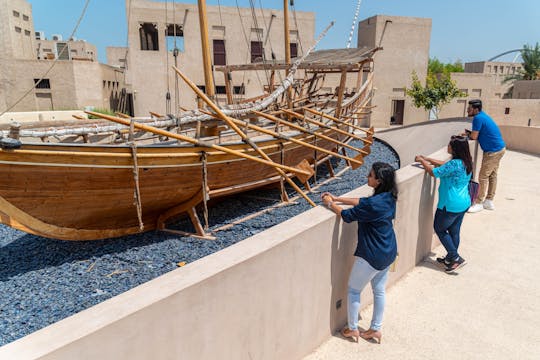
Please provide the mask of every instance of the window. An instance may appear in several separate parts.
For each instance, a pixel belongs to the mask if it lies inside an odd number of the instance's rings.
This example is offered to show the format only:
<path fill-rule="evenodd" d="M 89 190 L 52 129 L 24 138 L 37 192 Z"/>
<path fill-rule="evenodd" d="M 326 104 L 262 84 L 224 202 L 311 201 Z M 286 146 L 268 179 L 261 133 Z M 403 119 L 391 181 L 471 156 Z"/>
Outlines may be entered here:
<path fill-rule="evenodd" d="M 183 27 L 177 24 L 168 24 L 165 34 L 166 36 L 167 50 L 172 52 L 176 49 L 181 52 L 185 51 L 184 50 L 184 38 Z"/>
<path fill-rule="evenodd" d="M 141 23 L 139 30 L 141 50 L 150 51 L 159 51 L 158 37 L 158 33 L 156 25 L 151 23 Z"/>
<path fill-rule="evenodd" d="M 245 87 L 243 83 L 241 86 L 234 86 L 233 91 L 234 94 L 237 95 L 245 95 Z"/>
<path fill-rule="evenodd" d="M 224 86 L 217 86 L 215 87 L 216 93 L 217 94 L 226 94 L 226 87 Z"/>
<path fill-rule="evenodd" d="M 225 44 L 224 40 L 213 40 L 213 47 L 214 65 L 226 65 L 226 55 Z"/>
<path fill-rule="evenodd" d="M 23 14 L 23 19 L 24 21 L 28 21 L 29 20 L 29 16 Z"/>
<path fill-rule="evenodd" d="M 252 63 L 257 62 L 261 62 L 263 59 L 263 46 L 261 41 L 251 41 L 251 61 Z"/>
<path fill-rule="evenodd" d="M 26 36 L 30 36 L 31 34 L 32 33 L 28 30 L 25 30 L 25 34 Z"/>
<path fill-rule="evenodd" d="M 70 60 L 69 47 L 68 43 L 62 42 L 57 42 L 56 45 L 56 49 L 59 61 L 60 60 Z"/>
<path fill-rule="evenodd" d="M 22 31 L 23 30 L 19 27 L 15 26 L 15 30 L 17 33 L 21 33 Z"/>
<path fill-rule="evenodd" d="M 479 98 L 481 97 L 482 91 L 481 89 L 472 89 L 472 97 Z"/>
<path fill-rule="evenodd" d="M 16 17 L 20 17 L 20 13 L 17 11 L 13 10 L 13 16 Z"/>
<path fill-rule="evenodd" d="M 510 113 L 510 109 L 511 108 L 507 107 L 505 109 L 505 115 L 511 114 Z"/>
<path fill-rule="evenodd" d="M 48 79 L 41 79 L 41 82 L 40 79 L 34 79 L 35 87 L 37 89 L 51 89 L 50 82 L 50 80 Z"/>
<path fill-rule="evenodd" d="M 468 94 L 468 89 L 459 89 L 459 91 L 463 93 L 467 96 Z"/>
<path fill-rule="evenodd" d="M 290 43 L 290 54 L 291 58 L 295 58 L 298 57 L 298 44 L 296 43 Z"/>

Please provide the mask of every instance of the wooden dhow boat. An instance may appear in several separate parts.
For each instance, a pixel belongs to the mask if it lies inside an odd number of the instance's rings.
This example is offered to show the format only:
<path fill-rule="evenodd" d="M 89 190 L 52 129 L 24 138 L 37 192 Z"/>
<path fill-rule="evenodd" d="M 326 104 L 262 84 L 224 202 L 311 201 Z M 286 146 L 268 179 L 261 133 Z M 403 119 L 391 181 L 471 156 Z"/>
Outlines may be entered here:
<path fill-rule="evenodd" d="M 209 96 L 203 93 L 178 69 L 173 68 L 206 104 L 205 108 L 184 112 L 178 116 L 163 116 L 153 113 L 149 118 L 131 118 L 121 115 L 113 116 L 88 112 L 103 120 L 81 120 L 45 128 L 30 124 L 1 129 L 0 150 L 0 221 L 14 228 L 44 237 L 68 240 L 90 240 L 117 237 L 157 229 L 166 229 L 167 220 L 179 214 L 188 214 L 196 230 L 194 236 L 209 238 L 197 215 L 196 206 L 206 206 L 208 200 L 245 191 L 275 183 L 281 184 L 283 201 L 288 201 L 283 184 L 288 183 L 311 204 L 315 205 L 297 183 L 304 184 L 309 191 L 308 179 L 314 174 L 313 167 L 326 163 L 332 171 L 329 159 L 333 157 L 343 158 L 353 168 L 361 166 L 373 140 L 373 129 L 360 128 L 359 123 L 368 112 L 372 90 L 372 72 L 373 54 L 380 48 L 327 50 L 311 53 L 312 48 L 292 65 L 288 59 L 283 63 L 225 66 L 219 69 L 226 75 L 232 71 L 267 69 L 271 71 L 288 70 L 287 78 L 269 94 L 251 102 L 218 107 Z M 322 84 L 325 74 L 341 74 L 337 91 L 325 92 Z M 345 89 L 347 74 L 357 75 L 357 87 L 348 93 Z M 364 142 L 363 148 L 352 147 L 349 143 L 353 138 Z M 294 77 L 300 72 L 305 73 L 303 78 Z"/>

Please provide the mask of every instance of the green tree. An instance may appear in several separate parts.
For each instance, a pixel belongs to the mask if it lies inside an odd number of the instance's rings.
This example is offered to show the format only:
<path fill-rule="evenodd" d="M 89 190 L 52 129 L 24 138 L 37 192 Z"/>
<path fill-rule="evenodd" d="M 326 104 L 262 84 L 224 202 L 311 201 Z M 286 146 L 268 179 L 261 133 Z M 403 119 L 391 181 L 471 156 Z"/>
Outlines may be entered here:
<path fill-rule="evenodd" d="M 521 54 L 523 69 L 520 69 L 518 73 L 507 76 L 504 80 L 504 82 L 519 80 L 535 80 L 540 79 L 540 46 L 538 41 L 534 47 L 525 44 L 522 50 Z"/>
<path fill-rule="evenodd" d="M 450 72 L 444 71 L 440 73 L 436 73 L 428 72 L 425 87 L 420 81 L 415 71 L 412 74 L 412 83 L 410 88 L 405 88 L 406 95 L 412 98 L 414 106 L 418 108 L 423 108 L 433 114 L 436 119 L 439 119 L 439 114 L 443 106 L 448 103 L 453 99 L 457 97 L 463 97 L 467 95 L 458 89 L 454 81 L 451 79 Z"/>
<path fill-rule="evenodd" d="M 454 72 L 464 72 L 463 64 L 462 64 L 461 60 L 457 60 L 453 63 L 443 63 L 436 58 L 430 58 L 428 62 L 428 73 L 435 74 L 446 74 Z"/>

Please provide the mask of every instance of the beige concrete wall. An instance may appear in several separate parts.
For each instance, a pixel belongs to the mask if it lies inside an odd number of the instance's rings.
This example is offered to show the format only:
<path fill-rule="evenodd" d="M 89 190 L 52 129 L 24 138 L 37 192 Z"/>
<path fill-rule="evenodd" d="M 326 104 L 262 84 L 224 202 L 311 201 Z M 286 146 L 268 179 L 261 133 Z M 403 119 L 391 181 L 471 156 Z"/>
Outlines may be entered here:
<path fill-rule="evenodd" d="M 68 45 L 68 49 L 64 51 L 68 53 L 62 56 L 69 56 L 69 60 L 82 60 L 97 61 L 97 50 L 96 46 L 83 40 L 70 41 L 42 40 L 36 40 L 36 52 L 38 59 L 49 59 L 51 60 L 61 55 L 57 49 L 57 43 L 65 43 Z M 53 57 L 49 58 L 50 53 Z"/>
<path fill-rule="evenodd" d="M 540 99 L 540 80 L 522 80 L 514 82 L 513 97 L 515 99 Z"/>
<path fill-rule="evenodd" d="M 50 82 L 50 89 L 34 89 L 18 104 L 11 111 L 17 112 L 82 109 L 86 106 L 92 106 L 102 108 L 109 108 L 109 100 L 111 93 L 120 91 L 125 85 L 122 70 L 106 65 L 95 62 L 79 61 L 58 61 L 46 77 Z M 13 104 L 30 89 L 34 87 L 34 79 L 39 79 L 50 67 L 52 61 L 42 60 L 0 60 L 3 70 L 4 80 L 0 86 L 0 96 L 5 102 L 2 111 Z M 50 99 L 42 98 L 50 95 Z M 2 87 L 4 94 L 2 98 Z"/>
<path fill-rule="evenodd" d="M 473 62 L 464 64 L 464 71 L 467 73 L 480 73 L 498 75 L 512 75 L 517 73 L 521 70 L 523 66 L 519 63 L 509 62 L 494 62 L 496 61 L 488 62 L 483 61 L 481 62 Z"/>
<path fill-rule="evenodd" d="M 540 154 L 540 133 L 540 128 L 538 127 L 510 126 L 504 125 L 500 127 L 500 129 L 508 149 L 525 152 L 533 154 Z"/>
<path fill-rule="evenodd" d="M 34 39 L 35 37 L 31 5 L 25 0 L 0 0 L 0 44 L 1 48 L 0 55 L 0 59 L 35 59 L 35 52 Z"/>
<path fill-rule="evenodd" d="M 107 59 L 107 63 L 108 65 L 118 67 L 125 68 L 126 62 L 126 57 L 128 49 L 127 47 L 107 47 L 106 50 Z"/>
<path fill-rule="evenodd" d="M 420 154 L 424 155 L 432 153 L 447 145 L 450 139 L 450 136 L 463 133 L 465 128 L 471 129 L 471 120 L 466 118 L 455 118 L 451 119 L 445 119 L 430 121 L 402 127 L 383 130 L 376 133 L 375 136 L 389 144 L 399 155 L 401 168 L 414 162 L 414 157 Z"/>
<path fill-rule="evenodd" d="M 374 81 L 375 93 L 372 105 L 376 106 L 370 118 L 370 124 L 376 127 L 389 127 L 392 113 L 392 100 L 404 100 L 405 104 L 403 124 L 406 125 L 426 121 L 429 114 L 425 111 L 414 107 L 410 98 L 406 97 L 403 88 L 411 86 L 411 74 L 415 70 L 421 82 L 424 82 L 427 72 L 431 26 L 431 19 L 378 15 L 360 22 L 358 33 L 358 46 L 378 46 L 386 20 L 392 21 L 387 26 L 382 45 L 384 49 L 375 55 Z"/>
<path fill-rule="evenodd" d="M 356 225 L 343 223 L 325 208 L 317 207 L 228 248 L 187 265 L 84 311 L 0 348 L 0 359 L 146 359 L 150 358 L 167 359 L 298 359 L 312 351 L 346 322 L 346 285 L 356 239 Z M 423 170 L 413 166 L 407 166 L 398 171 L 399 196 L 395 226 L 400 257 L 396 272 L 390 275 L 390 286 L 427 255 L 433 246 L 432 217 L 436 199 L 435 183 Z M 535 144 L 539 130 L 501 127 L 511 149 L 514 144 Z M 440 131 L 440 124 L 431 122 L 421 126 L 425 139 L 434 138 Z M 364 186 L 348 194 L 352 196 L 368 196 L 370 189 Z M 448 156 L 444 147 L 430 156 L 446 160 Z M 363 307 L 369 303 L 371 295 L 368 288 L 363 293 Z M 336 305 L 340 299 L 343 303 L 339 309 Z M 539 155 L 540 149 L 530 147 Z"/>
<path fill-rule="evenodd" d="M 356 224 L 344 224 L 332 213 L 322 207 L 317 207 L 260 234 L 170 273 L 1 348 L 0 357 L 23 359 L 146 359 L 150 358 L 171 359 L 183 358 L 190 359 L 296 359 L 306 355 L 344 324 L 346 316 L 346 284 L 356 240 Z M 432 217 L 435 190 L 434 185 L 419 168 L 409 167 L 399 171 L 400 198 L 398 202 L 396 227 L 400 257 L 396 273 L 391 273 L 390 284 L 394 283 L 426 255 L 431 249 L 431 222 L 417 220 Z M 367 196 L 371 191 L 365 185 L 348 195 L 354 196 Z M 368 290 L 363 293 L 364 306 L 369 304 L 371 295 Z M 336 308 L 337 301 L 341 301 L 341 308 Z"/>
<path fill-rule="evenodd" d="M 167 89 L 171 92 L 172 103 L 171 108 L 175 109 L 175 76 L 171 68 L 174 63 L 173 53 L 166 50 L 166 42 L 164 34 L 166 27 L 166 23 L 183 25 L 184 33 L 184 49 L 178 55 L 178 66 L 196 85 L 204 85 L 204 76 L 201 64 L 202 56 L 198 9 L 196 5 L 176 3 L 167 5 L 163 2 L 155 2 L 144 0 L 132 0 L 129 33 L 130 50 L 128 54 L 128 83 L 132 85 L 135 99 L 135 112 L 137 116 L 147 115 L 149 110 L 165 114 Z M 227 64 L 242 64 L 250 62 L 250 50 L 246 42 L 242 23 L 249 41 L 258 39 L 250 29 L 255 28 L 250 8 L 241 8 L 241 21 L 236 7 L 226 7 L 208 6 L 208 22 L 211 52 L 213 39 L 225 40 Z M 283 11 L 266 9 L 261 16 L 261 9 L 256 9 L 258 26 L 263 29 L 262 40 L 264 44 L 267 36 L 267 27 L 271 24 L 268 40 L 264 48 L 267 59 L 271 59 L 271 48 L 279 61 L 284 58 Z M 298 30 L 291 14 L 290 31 L 298 31 L 304 52 L 315 42 L 315 15 L 310 12 L 297 12 Z M 261 72 L 234 72 L 233 77 L 233 86 L 240 86 L 244 82 L 246 89 L 246 97 L 259 96 L 262 92 L 263 85 L 267 84 L 269 73 Z M 142 51 L 140 46 L 139 31 L 140 24 L 145 22 L 157 24 L 159 40 L 159 51 Z M 179 79 L 179 106 L 194 108 L 196 104 L 196 95 Z M 215 85 L 224 85 L 224 74 L 215 72 Z M 224 32 L 216 26 L 225 28 Z M 301 46 L 297 47 L 301 55 Z"/>

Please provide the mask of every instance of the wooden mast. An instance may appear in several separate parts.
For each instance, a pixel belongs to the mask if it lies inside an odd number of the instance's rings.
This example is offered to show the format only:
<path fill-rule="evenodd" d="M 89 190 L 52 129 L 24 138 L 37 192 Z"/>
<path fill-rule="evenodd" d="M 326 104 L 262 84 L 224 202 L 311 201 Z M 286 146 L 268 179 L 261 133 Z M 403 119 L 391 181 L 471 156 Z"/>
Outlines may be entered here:
<path fill-rule="evenodd" d="M 202 51 L 204 72 L 206 93 L 212 100 L 215 96 L 215 88 L 213 80 L 212 69 L 212 64 L 210 56 L 210 50 L 206 7 L 206 0 L 198 0 L 198 6 L 200 26 L 201 40 Z"/>
<path fill-rule="evenodd" d="M 284 28 L 285 50 L 285 61 L 287 68 L 286 75 L 288 75 L 289 69 L 291 62 L 290 40 L 289 23 L 289 11 L 288 0 L 283 0 L 284 16 Z M 290 110 L 292 107 L 292 89 L 290 86 L 287 90 L 287 105 Z"/>

